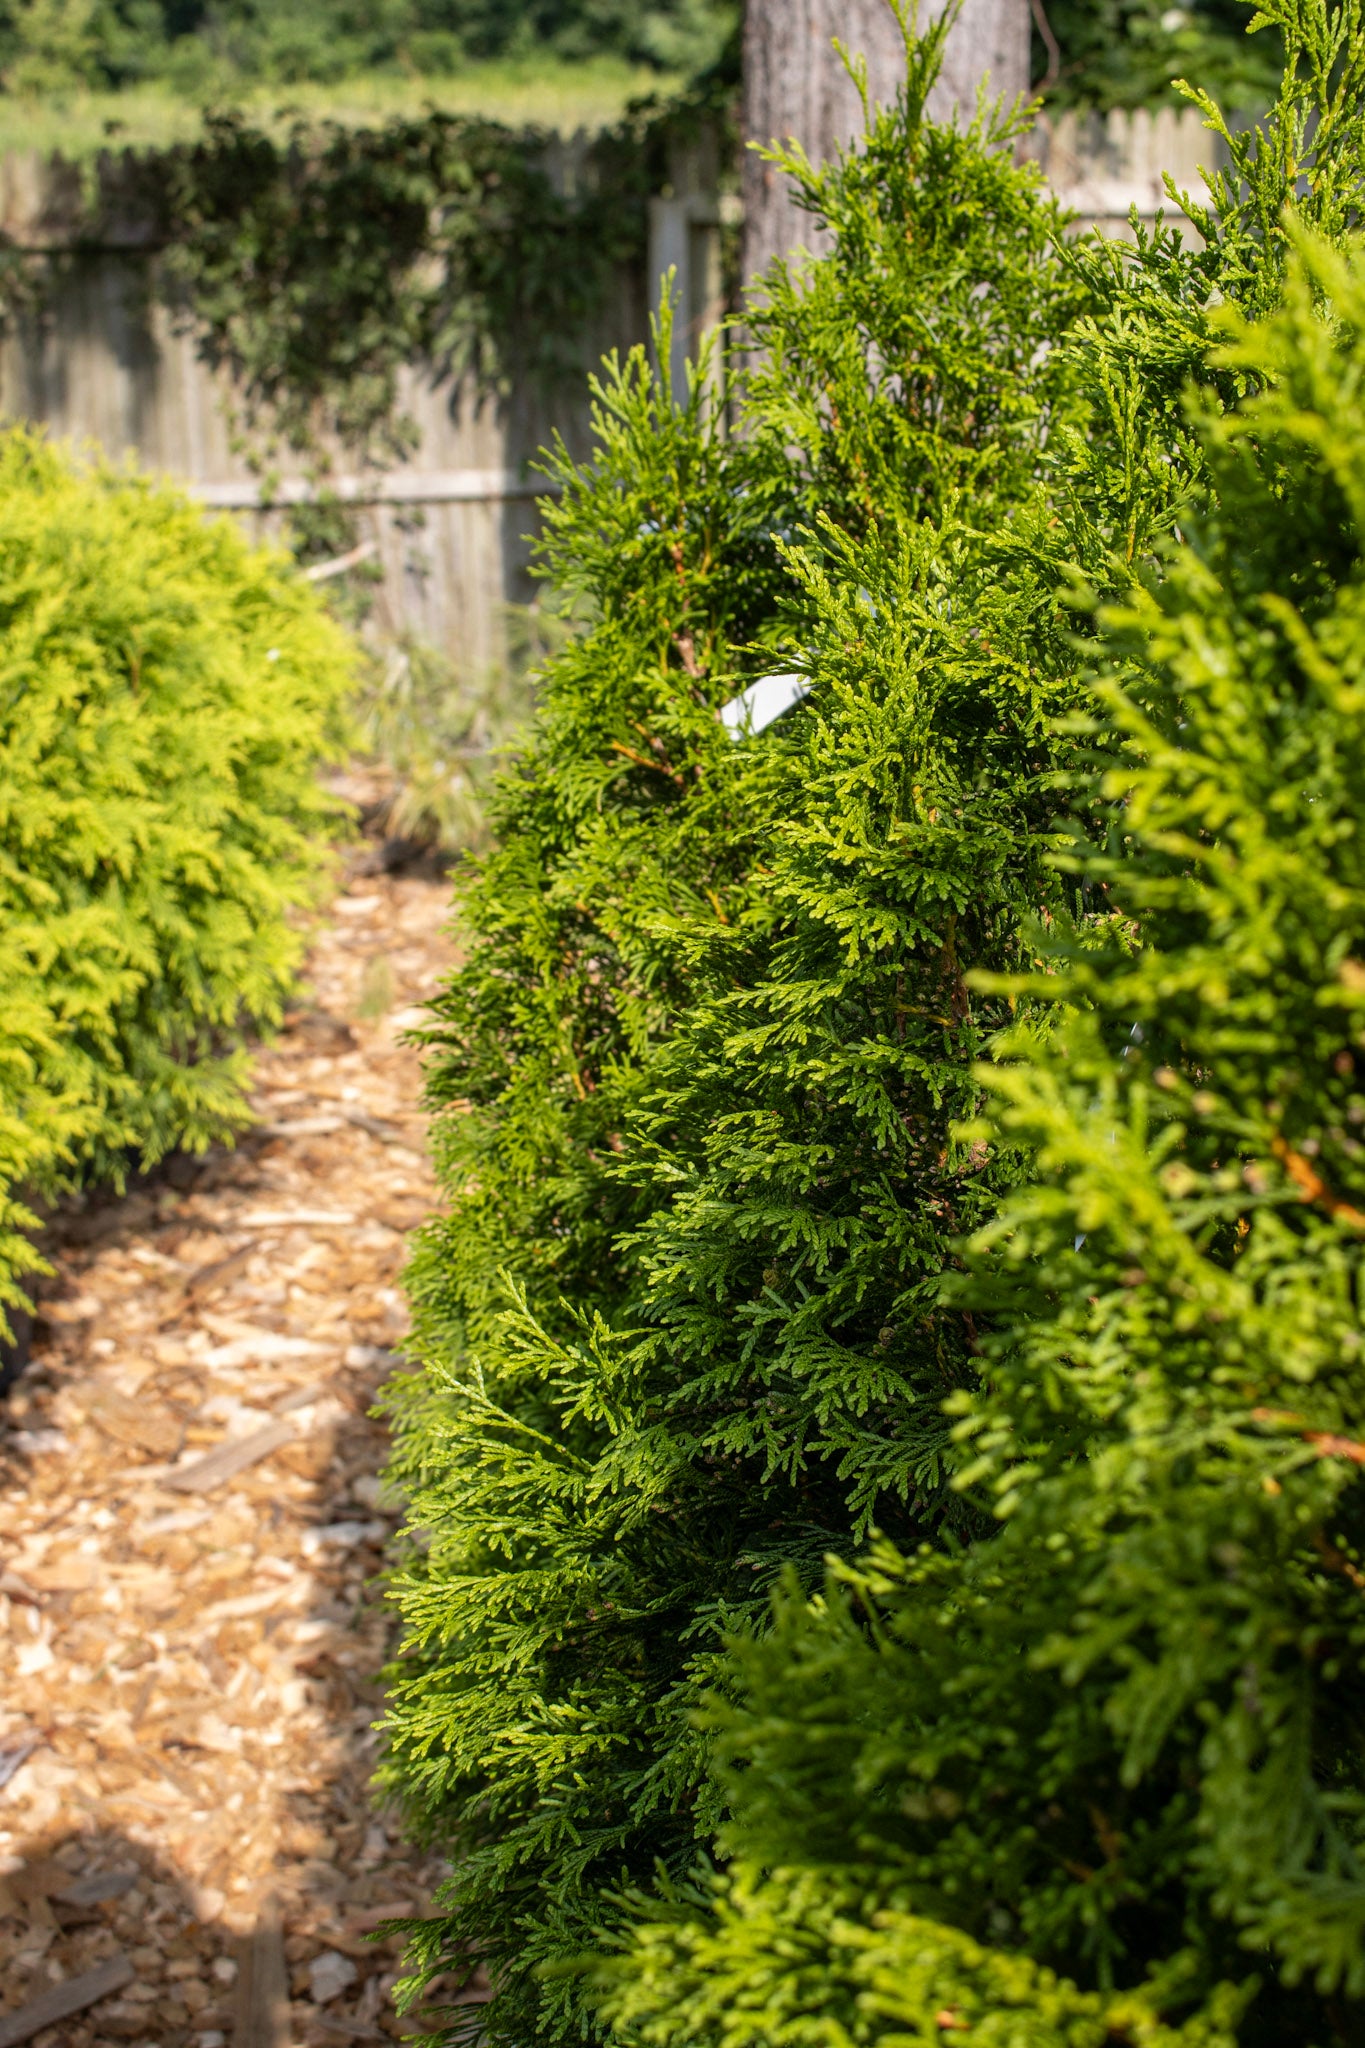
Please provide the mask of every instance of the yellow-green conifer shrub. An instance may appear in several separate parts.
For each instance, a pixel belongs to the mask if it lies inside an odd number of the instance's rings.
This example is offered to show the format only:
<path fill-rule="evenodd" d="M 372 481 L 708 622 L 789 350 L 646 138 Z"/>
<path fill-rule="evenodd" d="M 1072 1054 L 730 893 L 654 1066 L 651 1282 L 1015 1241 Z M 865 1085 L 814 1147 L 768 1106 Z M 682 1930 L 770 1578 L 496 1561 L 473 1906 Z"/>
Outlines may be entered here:
<path fill-rule="evenodd" d="M 343 741 L 342 699 L 353 675 L 350 644 L 278 552 L 252 547 L 231 523 L 208 519 L 183 495 L 128 471 L 74 458 L 24 429 L 0 437 L 0 1304 L 18 1302 L 18 1275 L 32 1267 L 24 1196 L 153 1162 L 172 1147 L 200 1148 L 244 1122 L 245 1032 L 278 1019 L 303 943 L 295 911 L 316 899 L 338 810 L 319 785 L 317 768 Z"/>

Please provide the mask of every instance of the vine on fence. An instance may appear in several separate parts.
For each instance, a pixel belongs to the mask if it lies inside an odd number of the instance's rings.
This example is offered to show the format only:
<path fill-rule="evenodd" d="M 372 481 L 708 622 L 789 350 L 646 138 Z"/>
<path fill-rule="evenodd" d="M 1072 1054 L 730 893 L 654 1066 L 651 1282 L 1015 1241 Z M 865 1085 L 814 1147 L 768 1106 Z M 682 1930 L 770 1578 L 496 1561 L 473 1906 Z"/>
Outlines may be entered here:
<path fill-rule="evenodd" d="M 325 472 L 324 449 L 343 450 L 353 463 L 388 465 L 412 453 L 415 429 L 398 404 L 399 371 L 416 364 L 437 381 L 470 378 L 481 394 L 505 390 L 514 377 L 550 387 L 583 376 L 594 323 L 621 271 L 642 262 L 647 242 L 649 197 L 666 185 L 675 149 L 719 129 L 722 161 L 736 158 L 737 49 L 678 97 L 636 102 L 619 123 L 567 148 L 549 131 L 431 109 L 363 128 L 296 118 L 281 134 L 235 110 L 207 114 L 201 139 L 163 151 L 123 152 L 87 175 L 62 236 L 74 248 L 100 245 L 112 227 L 137 217 L 161 255 L 154 288 L 195 336 L 202 356 L 233 380 L 238 430 L 262 470 L 280 447 L 313 456 Z M 40 257 L 0 236 L 0 324 L 45 307 L 58 266 L 47 248 Z"/>
<path fill-rule="evenodd" d="M 645 254 L 649 197 L 666 179 L 670 147 L 727 112 L 725 81 L 707 79 L 681 100 L 640 105 L 582 147 L 568 180 L 553 176 L 551 135 L 434 111 L 364 130 L 299 122 L 280 140 L 235 113 L 213 117 L 202 140 L 160 160 L 166 287 L 195 328 L 205 357 L 229 370 L 239 394 L 242 422 L 259 448 L 277 437 L 296 452 L 338 443 L 360 462 L 388 463 L 412 453 L 414 430 L 397 401 L 401 366 L 421 363 L 435 379 L 471 377 L 481 391 L 504 389 L 513 374 L 552 384 L 583 371 L 583 343 L 616 275 Z"/>

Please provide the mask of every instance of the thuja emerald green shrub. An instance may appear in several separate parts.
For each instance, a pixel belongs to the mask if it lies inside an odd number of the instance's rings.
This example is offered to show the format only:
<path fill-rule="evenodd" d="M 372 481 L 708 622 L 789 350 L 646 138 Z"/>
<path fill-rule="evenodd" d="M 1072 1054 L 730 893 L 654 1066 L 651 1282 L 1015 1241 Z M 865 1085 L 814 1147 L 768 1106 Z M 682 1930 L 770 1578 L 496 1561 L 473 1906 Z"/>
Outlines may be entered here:
<path fill-rule="evenodd" d="M 864 154 L 804 180 L 808 199 L 841 229 L 840 253 L 802 288 L 779 279 L 761 335 L 793 368 L 744 398 L 743 432 L 727 433 L 700 379 L 688 395 L 661 388 L 639 354 L 598 387 L 596 462 L 559 470 L 565 493 L 550 513 L 548 567 L 590 621 L 548 666 L 528 746 L 495 802 L 497 845 L 461 904 L 467 962 L 442 1000 L 433 1083 L 451 1214 L 427 1233 L 411 1274 L 423 1371 L 398 1395 L 399 1459 L 426 1547 L 400 1582 L 409 1646 L 395 1676 L 388 1778 L 427 1832 L 459 1846 L 452 1891 L 423 1937 L 430 1966 L 457 1965 L 475 1943 L 500 1984 L 490 2023 L 507 2038 L 580 2026 L 578 1989 L 534 1974 L 587 1942 L 623 1877 L 646 1878 L 657 1857 L 684 1867 L 714 1827 L 686 1709 L 721 1617 L 762 1600 L 772 1570 L 846 1540 L 864 1467 L 836 1470 L 853 1400 L 819 1425 L 765 1393 L 766 1357 L 728 1359 L 718 1393 L 639 1330 L 650 1286 L 640 1232 L 674 1192 L 648 1103 L 671 1037 L 703 992 L 745 976 L 790 922 L 774 891 L 775 830 L 834 817 L 842 769 L 834 736 L 803 714 L 737 748 L 716 711 L 756 675 L 817 661 L 815 635 L 838 646 L 837 716 L 890 768 L 889 794 L 868 788 L 869 834 L 895 840 L 884 917 L 918 959 L 901 979 L 879 957 L 826 962 L 850 1038 L 900 1029 L 901 1052 L 870 1092 L 931 1110 L 953 1065 L 936 1018 L 960 1001 L 959 974 L 940 930 L 916 936 L 981 882 L 935 807 L 957 802 L 955 757 L 987 744 L 1027 782 L 1049 750 L 1027 675 L 979 706 L 949 666 L 938 727 L 914 699 L 932 653 L 951 655 L 950 581 L 981 583 L 980 556 L 959 508 L 974 491 L 1005 509 L 1032 490 L 1040 442 L 1069 402 L 1056 351 L 1078 297 L 1052 247 L 1056 208 L 1010 159 L 1011 126 L 998 118 L 960 135 L 919 120 L 942 36 L 915 50 L 906 103 L 877 117 Z M 884 1418 L 930 1359 L 935 1401 L 901 1449 L 892 1478 L 904 1513 L 915 1472 L 938 1498 L 939 1398 L 966 1358 L 956 1329 L 891 1357 L 878 1332 L 941 1244 L 932 1222 L 879 1264 L 870 1298 L 811 1330 L 806 1351 L 856 1358 L 877 1403 L 858 1448 L 878 1458 Z M 864 1104 L 832 1105 L 828 1233 L 850 1232 L 866 1269 L 869 1214 L 897 1202 L 911 1139 L 866 1187 Z M 1008 937 L 1038 863 L 1023 845 L 1028 798 L 995 803 L 990 898 L 970 922 Z M 895 540 L 857 597 L 870 521 L 869 463 Z M 873 649 L 891 672 L 885 703 L 859 702 Z M 744 1249 L 750 1299 L 774 1253 L 757 1240 Z M 680 1172 L 699 1135 L 691 1112 L 672 1137 Z M 818 624 L 825 592 L 840 590 L 841 623 Z"/>
<path fill-rule="evenodd" d="M 414 1931 L 415 1977 L 487 1967 L 493 2003 L 453 2016 L 498 2041 L 571 2037 L 597 2024 L 572 1962 L 622 1921 L 628 1888 L 683 1875 L 718 1833 L 728 1797 L 694 1717 L 731 1633 L 766 1633 L 771 1591 L 789 1571 L 814 1590 L 830 1552 L 852 1562 L 874 1525 L 903 1544 L 969 1544 L 987 1524 L 982 1506 L 949 1486 L 957 1449 L 943 1402 L 977 1382 L 982 1316 L 940 1290 L 957 1241 L 993 1216 L 1027 1156 L 959 1132 L 981 1105 L 976 1065 L 1010 1014 L 1010 986 L 970 987 L 969 970 L 1019 971 L 1033 956 L 1032 921 L 1062 915 L 1076 885 L 1048 862 L 1069 811 L 1084 685 L 1074 650 L 1075 575 L 1121 593 L 1211 489 L 1209 458 L 1181 408 L 1191 378 L 1224 406 L 1257 381 L 1248 366 L 1208 359 L 1216 306 L 1276 299 L 1284 273 L 1286 199 L 1336 238 L 1354 222 L 1360 195 L 1360 18 L 1294 7 L 1285 87 L 1265 137 L 1231 137 L 1235 173 L 1215 192 L 1195 254 L 1163 228 L 1127 256 L 1064 246 L 1060 213 L 1012 157 L 1015 125 L 997 113 L 958 133 L 922 119 L 944 32 L 907 40 L 907 89 L 854 153 L 823 170 L 782 159 L 835 241 L 821 262 L 773 274 L 752 364 L 732 364 L 737 432 L 714 415 L 706 381 L 671 395 L 637 356 L 599 386 L 597 459 L 580 471 L 563 462 L 546 564 L 588 620 L 549 666 L 528 748 L 495 802 L 496 846 L 461 902 L 465 964 L 440 1002 L 431 1075 L 449 1212 L 425 1233 L 411 1272 L 419 1368 L 394 1391 L 398 1462 L 416 1540 L 394 1588 L 407 1628 L 392 1680 L 385 1783 L 454 1865 L 436 1912 Z M 716 714 L 753 677 L 793 668 L 812 685 L 801 708 L 737 746 Z"/>
<path fill-rule="evenodd" d="M 729 1701 L 713 1710 L 731 1809 L 726 1877 L 652 1909 L 608 1997 L 626 2034 L 657 2044 L 969 2039 L 994 2042 L 1354 2043 L 1365 2020 L 1365 1780 L 1359 1736 L 1365 1637 L 1365 1509 L 1361 1290 L 1365 1208 L 1365 852 L 1365 266 L 1307 240 L 1281 309 L 1258 326 L 1230 317 L 1221 363 L 1261 388 L 1236 414 L 1197 413 L 1214 501 L 1156 576 L 1101 613 L 1093 714 L 1121 750 L 1098 780 L 1097 834 L 1071 837 L 1058 858 L 1097 909 L 1037 930 L 1034 971 L 975 980 L 1031 1009 L 977 1071 L 990 1105 L 961 1140 L 1027 1153 L 1033 1174 L 974 1240 L 946 1295 L 981 1318 L 982 1377 L 956 1397 L 959 1491 L 989 1511 L 984 1533 L 958 1550 L 878 1546 L 813 1600 L 784 1596 L 771 1633 L 735 1644 Z"/>
<path fill-rule="evenodd" d="M 33 1268 L 26 1197 L 49 1196 L 85 1177 L 115 1178 L 177 1146 L 199 1149 L 244 1123 L 245 1032 L 278 1019 L 303 943 L 295 912 L 315 900 L 338 817 L 316 774 L 343 739 L 341 702 L 353 674 L 349 644 L 279 555 L 250 547 L 231 524 L 209 520 L 183 496 L 130 473 L 75 460 L 26 430 L 0 437 L 0 1231 L 0 1303 L 18 1302 L 16 1275 Z"/>

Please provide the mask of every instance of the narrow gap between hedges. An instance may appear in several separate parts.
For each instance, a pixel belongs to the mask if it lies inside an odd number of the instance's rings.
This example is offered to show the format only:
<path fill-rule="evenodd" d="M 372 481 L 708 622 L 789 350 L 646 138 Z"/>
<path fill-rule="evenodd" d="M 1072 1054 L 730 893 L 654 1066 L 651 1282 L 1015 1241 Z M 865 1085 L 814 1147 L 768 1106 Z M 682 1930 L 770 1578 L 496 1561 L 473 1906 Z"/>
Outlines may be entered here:
<path fill-rule="evenodd" d="M 390 1994 L 401 1944 L 376 1947 L 364 1938 L 382 1917 L 425 1909 L 439 1872 L 405 1847 L 371 1802 L 376 1688 L 391 1628 L 369 1587 L 394 1518 L 379 1486 L 385 1432 L 367 1413 L 406 1321 L 397 1282 L 407 1234 L 434 1199 L 420 1113 L 418 1055 L 399 1038 L 444 971 L 447 884 L 437 878 L 355 874 L 312 952 L 304 1001 L 256 1068 L 252 1099 L 263 1122 L 240 1146 L 64 1220 L 38 1324 L 33 1363 L 0 1421 L 0 1777 L 13 1770 L 0 1795 L 0 2041 L 15 2038 L 15 2015 L 104 1965 L 112 1993 L 31 2036 L 44 2048 L 144 2042 L 159 2048 L 273 2048 L 401 2037 Z"/>

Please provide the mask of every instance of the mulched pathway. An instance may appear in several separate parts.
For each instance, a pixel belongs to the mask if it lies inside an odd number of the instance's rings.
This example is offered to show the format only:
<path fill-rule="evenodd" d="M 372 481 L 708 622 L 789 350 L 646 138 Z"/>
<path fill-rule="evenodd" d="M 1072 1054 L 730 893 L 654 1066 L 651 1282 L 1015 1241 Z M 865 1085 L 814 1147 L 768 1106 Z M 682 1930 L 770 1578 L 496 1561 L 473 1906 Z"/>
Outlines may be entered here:
<path fill-rule="evenodd" d="M 262 1122 L 236 1150 L 181 1162 L 121 1201 L 96 1204 L 62 1218 L 31 1367 L 0 1417 L 0 1779 L 0 1951 L 0 2045 L 33 2037 L 44 2048 L 142 2042 L 160 2048 L 264 2048 L 389 2039 L 420 2030 L 392 2010 L 400 1944 L 365 1939 L 386 1916 L 426 1909 L 441 1870 L 405 1847 L 370 1796 L 377 1686 L 392 1630 L 373 1585 L 395 1517 L 380 1484 L 385 1431 L 369 1412 L 406 1327 L 399 1281 L 407 1233 L 436 1200 L 423 1142 L 418 1055 L 400 1039 L 448 965 L 445 881 L 356 873 L 315 944 L 304 1002 L 256 1067 L 252 1099 Z M 106 1996 L 32 2034 L 33 2020 L 103 1984 Z"/>

